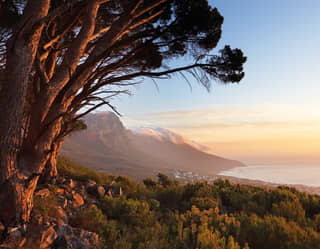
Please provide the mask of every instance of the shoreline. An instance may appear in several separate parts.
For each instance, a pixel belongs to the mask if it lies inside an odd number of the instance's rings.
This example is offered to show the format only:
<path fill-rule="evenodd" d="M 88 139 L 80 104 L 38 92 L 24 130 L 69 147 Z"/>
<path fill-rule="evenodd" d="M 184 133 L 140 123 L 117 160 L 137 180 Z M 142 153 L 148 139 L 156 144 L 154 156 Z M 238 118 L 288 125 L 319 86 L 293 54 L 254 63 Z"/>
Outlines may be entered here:
<path fill-rule="evenodd" d="M 254 180 L 243 178 L 231 176 L 218 175 L 214 176 L 218 179 L 226 179 L 230 181 L 231 183 L 238 184 L 250 185 L 260 187 L 275 188 L 279 186 L 285 186 L 292 187 L 296 189 L 301 192 L 305 192 L 311 194 L 319 195 L 320 197 L 320 187 L 315 187 L 299 184 L 280 184 L 262 181 L 260 180 Z"/>

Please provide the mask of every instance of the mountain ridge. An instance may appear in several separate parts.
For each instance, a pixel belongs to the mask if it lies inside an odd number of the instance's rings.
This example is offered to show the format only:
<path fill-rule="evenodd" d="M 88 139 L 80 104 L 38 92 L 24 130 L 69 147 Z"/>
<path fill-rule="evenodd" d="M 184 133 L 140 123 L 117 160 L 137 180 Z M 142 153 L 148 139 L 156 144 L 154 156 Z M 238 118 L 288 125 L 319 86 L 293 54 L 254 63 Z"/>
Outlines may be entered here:
<path fill-rule="evenodd" d="M 234 167 L 243 166 L 245 165 L 238 161 L 223 158 L 206 152 L 206 147 L 199 144 L 169 130 L 164 128 L 142 128 L 131 130 L 126 128 L 118 117 L 114 113 L 108 112 L 91 114 L 84 120 L 88 128 L 84 131 L 74 133 L 66 139 L 63 145 L 61 154 L 95 169 L 120 174 L 128 175 L 137 179 L 155 175 L 159 172 L 164 173 L 170 173 L 174 170 L 180 170 L 193 171 L 205 174 L 216 174 L 220 171 Z"/>

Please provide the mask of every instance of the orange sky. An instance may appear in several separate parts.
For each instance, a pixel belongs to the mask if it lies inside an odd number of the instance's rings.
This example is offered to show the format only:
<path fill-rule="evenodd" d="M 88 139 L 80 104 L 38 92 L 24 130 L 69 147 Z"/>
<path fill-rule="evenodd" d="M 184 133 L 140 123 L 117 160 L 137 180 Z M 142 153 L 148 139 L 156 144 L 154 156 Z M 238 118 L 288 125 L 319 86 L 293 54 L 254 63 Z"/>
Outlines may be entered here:
<path fill-rule="evenodd" d="M 320 164 L 320 111 L 312 106 L 299 106 L 299 108 L 283 105 L 264 104 L 256 107 L 236 106 L 231 107 L 217 106 L 215 108 L 186 111 L 174 111 L 158 113 L 150 113 L 125 118 L 124 121 L 129 127 L 142 125 L 147 126 L 168 128 L 195 141 L 210 147 L 212 153 L 231 158 L 237 159 L 249 164 L 287 163 L 294 164 Z"/>

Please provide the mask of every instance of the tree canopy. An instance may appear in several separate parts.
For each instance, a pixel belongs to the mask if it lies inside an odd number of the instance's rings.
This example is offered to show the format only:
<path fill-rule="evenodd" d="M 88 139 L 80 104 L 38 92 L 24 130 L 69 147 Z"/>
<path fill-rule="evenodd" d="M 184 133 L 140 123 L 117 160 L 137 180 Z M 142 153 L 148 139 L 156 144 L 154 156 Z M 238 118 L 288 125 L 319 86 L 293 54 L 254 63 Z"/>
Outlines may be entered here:
<path fill-rule="evenodd" d="M 26 192 L 34 190 L 38 179 L 50 157 L 55 155 L 63 138 L 76 127 L 80 118 L 103 105 L 107 105 L 116 112 L 115 108 L 110 101 L 115 95 L 128 93 L 127 86 L 140 83 L 145 78 L 163 78 L 179 72 L 189 73 L 209 90 L 212 80 L 228 83 L 238 82 L 244 77 L 243 66 L 246 60 L 241 50 L 226 46 L 216 53 L 212 53 L 221 38 L 223 18 L 217 9 L 210 6 L 206 0 L 119 0 L 44 0 L 40 1 L 24 0 L 1 0 L 0 8 L 0 112 L 5 118 L 0 120 L 0 182 L 8 185 L 4 192 L 13 190 L 19 200 L 25 199 L 21 195 L 31 196 Z M 178 68 L 169 68 L 169 61 L 188 55 L 190 63 Z M 17 191 L 17 178 L 21 183 L 21 190 Z M 22 220 L 27 220 L 28 214 L 24 214 Z M 19 205 L 13 200 L 12 206 Z"/>

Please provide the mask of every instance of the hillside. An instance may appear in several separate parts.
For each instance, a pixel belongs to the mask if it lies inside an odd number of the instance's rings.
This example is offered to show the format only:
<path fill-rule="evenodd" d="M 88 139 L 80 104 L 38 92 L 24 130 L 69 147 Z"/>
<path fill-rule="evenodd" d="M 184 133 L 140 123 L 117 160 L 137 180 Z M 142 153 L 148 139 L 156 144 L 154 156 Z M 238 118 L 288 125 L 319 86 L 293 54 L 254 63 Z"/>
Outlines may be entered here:
<path fill-rule="evenodd" d="M 88 127 L 87 130 L 76 133 L 67 138 L 64 143 L 62 149 L 62 155 L 69 157 L 73 160 L 99 170 L 104 170 L 118 174 L 128 175 L 136 179 L 141 179 L 148 176 L 155 176 L 159 171 L 168 174 L 174 170 L 180 170 L 193 171 L 205 174 L 216 174 L 222 170 L 243 165 L 243 163 L 236 161 L 227 159 L 207 153 L 204 146 L 195 143 L 182 136 L 165 129 L 154 129 L 146 128 L 132 131 L 125 128 L 121 121 L 115 114 L 108 112 L 89 115 L 85 121 Z"/>
<path fill-rule="evenodd" d="M 167 176 L 159 174 L 157 179 L 148 178 L 142 182 L 135 182 L 129 178 L 100 173 L 77 164 L 65 158 L 60 158 L 58 164 L 60 176 L 55 184 L 39 185 L 35 193 L 35 204 L 27 233 L 23 232 L 23 227 L 9 229 L 9 239 L 0 245 L 1 248 L 15 248 L 32 249 L 36 248 L 51 249 L 151 249 L 170 249 L 174 248 L 185 249 L 303 249 L 318 249 L 320 242 L 320 197 L 300 192 L 292 188 L 282 186 L 275 188 L 264 188 L 245 185 L 233 184 L 228 181 L 218 180 L 212 185 L 205 182 L 198 182 L 183 185 Z"/>

